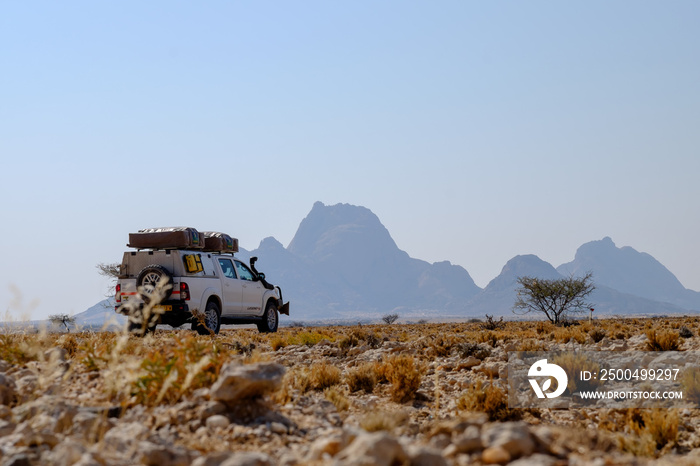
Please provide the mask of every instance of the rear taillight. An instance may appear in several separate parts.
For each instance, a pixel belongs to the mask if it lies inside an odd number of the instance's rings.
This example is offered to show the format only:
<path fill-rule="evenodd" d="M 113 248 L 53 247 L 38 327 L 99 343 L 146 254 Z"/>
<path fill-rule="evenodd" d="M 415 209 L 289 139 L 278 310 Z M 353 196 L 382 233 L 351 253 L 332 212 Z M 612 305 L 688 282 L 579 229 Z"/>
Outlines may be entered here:
<path fill-rule="evenodd" d="M 180 299 L 183 300 L 190 300 L 190 293 L 188 285 L 184 282 L 180 282 Z"/>
<path fill-rule="evenodd" d="M 122 285 L 118 284 L 116 286 L 116 291 L 115 298 L 117 303 L 120 303 L 121 301 L 121 286 Z"/>

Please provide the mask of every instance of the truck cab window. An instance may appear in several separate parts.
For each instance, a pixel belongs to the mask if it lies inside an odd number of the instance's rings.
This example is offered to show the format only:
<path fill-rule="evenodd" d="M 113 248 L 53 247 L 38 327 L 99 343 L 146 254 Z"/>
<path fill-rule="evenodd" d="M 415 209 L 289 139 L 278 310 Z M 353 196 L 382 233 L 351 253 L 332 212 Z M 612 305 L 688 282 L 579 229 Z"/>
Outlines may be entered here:
<path fill-rule="evenodd" d="M 225 277 L 233 279 L 237 278 L 235 273 L 233 264 L 232 264 L 231 260 L 227 259 L 219 259 L 219 263 Z"/>
<path fill-rule="evenodd" d="M 239 275 L 242 280 L 253 281 L 254 281 L 254 277 L 251 271 L 242 263 L 238 261 L 235 261 L 236 267 Z"/>

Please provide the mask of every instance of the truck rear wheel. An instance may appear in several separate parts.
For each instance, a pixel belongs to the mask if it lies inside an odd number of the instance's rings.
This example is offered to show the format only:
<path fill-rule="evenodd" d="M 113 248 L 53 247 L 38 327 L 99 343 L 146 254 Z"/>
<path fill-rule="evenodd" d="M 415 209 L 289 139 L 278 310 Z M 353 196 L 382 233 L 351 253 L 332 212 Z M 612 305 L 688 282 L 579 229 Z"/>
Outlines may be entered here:
<path fill-rule="evenodd" d="M 149 265 L 141 270 L 137 278 L 137 284 L 142 300 L 146 303 L 150 303 L 154 292 L 158 293 L 162 295 L 159 302 L 165 301 L 171 295 L 173 284 L 173 279 L 171 274 L 163 266 L 157 265 Z"/>
<path fill-rule="evenodd" d="M 279 323 L 279 318 L 276 306 L 273 301 L 269 301 L 266 306 L 265 311 L 262 317 L 262 321 L 257 324 L 258 330 L 262 333 L 272 333 L 277 331 Z"/>

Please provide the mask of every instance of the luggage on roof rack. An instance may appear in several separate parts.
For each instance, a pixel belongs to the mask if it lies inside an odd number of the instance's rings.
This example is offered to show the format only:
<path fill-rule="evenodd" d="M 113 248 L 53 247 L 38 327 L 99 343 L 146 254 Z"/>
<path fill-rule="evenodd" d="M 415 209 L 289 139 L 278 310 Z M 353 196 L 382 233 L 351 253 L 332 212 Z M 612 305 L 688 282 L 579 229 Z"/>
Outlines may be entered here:
<path fill-rule="evenodd" d="M 202 249 L 204 246 L 204 238 L 200 232 L 193 228 L 187 227 L 166 227 L 164 228 L 152 228 L 139 230 L 139 233 L 130 233 L 128 247 L 140 249 Z"/>
<path fill-rule="evenodd" d="M 229 252 L 234 253 L 239 251 L 238 244 L 238 239 L 234 238 L 227 234 L 219 232 L 206 231 L 201 233 L 204 238 L 204 251 L 213 252 Z"/>

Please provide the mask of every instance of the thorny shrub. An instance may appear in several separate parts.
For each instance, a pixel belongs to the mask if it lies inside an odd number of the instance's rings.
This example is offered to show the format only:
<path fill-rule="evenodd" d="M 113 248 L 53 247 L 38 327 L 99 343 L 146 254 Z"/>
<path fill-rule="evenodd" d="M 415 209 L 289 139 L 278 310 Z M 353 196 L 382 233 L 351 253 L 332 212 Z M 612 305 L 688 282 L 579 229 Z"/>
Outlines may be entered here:
<path fill-rule="evenodd" d="M 489 348 L 484 345 L 472 342 L 466 341 L 468 342 L 461 342 L 456 345 L 457 350 L 460 357 L 465 359 L 472 356 L 478 359 L 483 360 L 490 356 L 491 352 Z"/>
<path fill-rule="evenodd" d="M 495 320 L 493 315 L 485 314 L 486 321 L 482 325 L 481 323 L 481 328 L 485 330 L 497 330 L 502 328 L 506 325 L 503 321 L 503 317 L 502 315 L 498 321 Z"/>
<path fill-rule="evenodd" d="M 596 343 L 600 342 L 603 339 L 607 336 L 607 332 L 603 329 L 595 328 L 596 329 L 591 329 L 588 333 L 592 340 Z"/>

